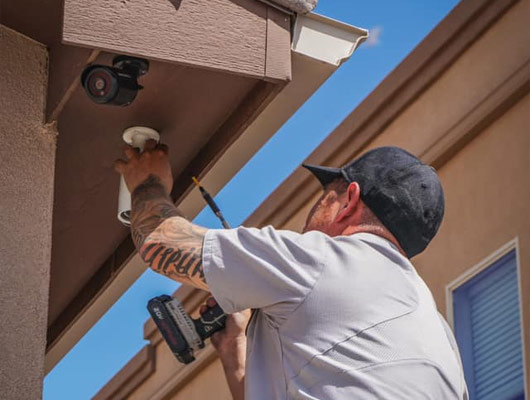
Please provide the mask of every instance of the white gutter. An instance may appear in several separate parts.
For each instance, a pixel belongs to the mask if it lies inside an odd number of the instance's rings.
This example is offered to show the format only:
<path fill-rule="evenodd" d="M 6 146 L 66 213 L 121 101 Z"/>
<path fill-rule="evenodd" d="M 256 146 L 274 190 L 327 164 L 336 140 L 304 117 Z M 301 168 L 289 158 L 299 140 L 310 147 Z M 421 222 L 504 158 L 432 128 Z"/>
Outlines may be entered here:
<path fill-rule="evenodd" d="M 201 178 L 201 182 L 213 196 L 217 194 L 232 178 L 293 114 L 300 108 L 344 61 L 350 57 L 359 44 L 367 38 L 368 34 L 366 30 L 358 28 L 315 14 L 298 16 L 295 25 L 292 47 L 292 79 L 226 152 L 221 157 L 205 176 Z M 46 353 L 45 364 L 46 375 L 138 278 L 147 268 L 136 253 L 127 261 L 125 266 L 109 285 L 75 321 Z M 198 190 L 194 188 L 183 200 L 179 207 L 188 218 L 193 219 L 204 207 L 204 202 Z"/>
<path fill-rule="evenodd" d="M 364 29 L 345 24 L 339 21 L 335 20 L 314 13 L 303 16 L 298 16 L 294 28 L 292 44 L 292 50 L 297 53 L 337 66 L 351 57 L 356 48 L 368 37 L 368 31 Z"/>

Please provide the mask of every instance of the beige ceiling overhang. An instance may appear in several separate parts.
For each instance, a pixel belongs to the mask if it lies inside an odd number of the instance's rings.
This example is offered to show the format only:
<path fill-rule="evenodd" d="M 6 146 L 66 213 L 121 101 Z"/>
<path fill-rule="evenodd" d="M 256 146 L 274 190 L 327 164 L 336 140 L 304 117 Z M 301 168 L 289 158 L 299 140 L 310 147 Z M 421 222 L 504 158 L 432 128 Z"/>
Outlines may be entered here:
<path fill-rule="evenodd" d="M 293 16 L 265 3 L 252 0 L 137 0 L 109 2 L 105 0 L 21 0 L 1 4 L 1 23 L 47 45 L 50 57 L 47 102 L 47 120 L 58 126 L 52 242 L 52 257 L 48 317 L 48 339 L 46 370 L 50 370 L 139 276 L 146 268 L 136 255 L 128 230 L 116 220 L 119 177 L 112 169 L 113 161 L 121 155 L 123 129 L 140 124 L 156 129 L 171 149 L 171 163 L 175 180 L 172 197 L 188 217 L 193 218 L 204 206 L 191 181 L 192 176 L 198 176 L 215 195 L 337 68 L 366 36 L 366 31 L 315 16 Z M 116 54 L 138 56 L 150 60 L 149 73 L 139 79 L 144 88 L 130 106 L 122 107 L 97 105 L 89 100 L 79 83 L 81 73 L 88 63 L 109 65 Z"/>

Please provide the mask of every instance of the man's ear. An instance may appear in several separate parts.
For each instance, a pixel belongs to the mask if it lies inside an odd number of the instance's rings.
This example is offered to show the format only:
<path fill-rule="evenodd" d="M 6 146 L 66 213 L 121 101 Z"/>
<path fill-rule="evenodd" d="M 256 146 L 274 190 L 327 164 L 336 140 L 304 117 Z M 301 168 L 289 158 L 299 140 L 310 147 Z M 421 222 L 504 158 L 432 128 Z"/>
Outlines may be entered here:
<path fill-rule="evenodd" d="M 346 193 L 346 201 L 342 208 L 339 212 L 336 219 L 337 222 L 340 222 L 346 219 L 355 213 L 360 202 L 360 196 L 361 190 L 359 185 L 357 182 L 353 182 L 348 185 Z"/>

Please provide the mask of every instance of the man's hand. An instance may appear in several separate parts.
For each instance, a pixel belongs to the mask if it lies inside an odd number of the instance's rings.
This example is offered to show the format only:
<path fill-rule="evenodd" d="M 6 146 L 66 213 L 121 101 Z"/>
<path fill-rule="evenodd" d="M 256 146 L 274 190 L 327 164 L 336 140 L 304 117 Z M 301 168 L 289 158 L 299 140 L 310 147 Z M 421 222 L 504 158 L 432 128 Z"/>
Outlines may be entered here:
<path fill-rule="evenodd" d="M 228 384 L 234 399 L 244 399 L 244 382 L 246 354 L 246 338 L 245 331 L 251 315 L 250 309 L 234 314 L 228 314 L 226 322 L 226 326 L 224 330 L 216 332 L 211 338 L 212 343 L 219 355 L 224 369 Z M 208 298 L 206 305 L 201 306 L 200 313 L 202 314 L 206 312 L 208 308 L 216 305 L 215 299 Z"/>
<path fill-rule="evenodd" d="M 171 192 L 173 181 L 168 154 L 168 149 L 166 145 L 160 144 L 151 139 L 145 143 L 144 151 L 140 153 L 132 147 L 127 145 L 124 150 L 127 161 L 121 159 L 116 161 L 114 165 L 117 172 L 123 175 L 128 188 L 131 193 L 142 183 L 146 181 L 149 176 L 152 175 L 158 178 L 168 194 Z"/>

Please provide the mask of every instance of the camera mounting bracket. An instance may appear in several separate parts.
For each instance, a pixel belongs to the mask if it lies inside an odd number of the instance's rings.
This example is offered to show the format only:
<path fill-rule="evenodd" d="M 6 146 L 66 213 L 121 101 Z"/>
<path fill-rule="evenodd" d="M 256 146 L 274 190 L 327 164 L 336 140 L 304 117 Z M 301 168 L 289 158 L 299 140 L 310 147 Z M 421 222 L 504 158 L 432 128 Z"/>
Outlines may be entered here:
<path fill-rule="evenodd" d="M 127 56 L 123 55 L 120 55 L 113 58 L 113 67 L 119 69 L 126 71 L 136 76 L 136 77 L 145 75 L 149 69 L 149 62 L 145 59 Z"/>
<path fill-rule="evenodd" d="M 125 130 L 122 137 L 125 143 L 133 147 L 137 148 L 142 152 L 146 141 L 152 139 L 159 142 L 160 136 L 158 132 L 154 129 L 142 126 L 134 126 Z"/>
<path fill-rule="evenodd" d="M 154 129 L 142 126 L 134 126 L 125 130 L 122 137 L 125 143 L 135 148 L 139 149 L 140 152 L 143 151 L 146 141 L 152 139 L 159 142 L 160 136 L 158 132 Z M 124 179 L 122 175 L 120 178 L 120 184 L 118 200 L 118 210 L 117 217 L 120 222 L 128 228 L 130 224 L 131 196 Z"/>

